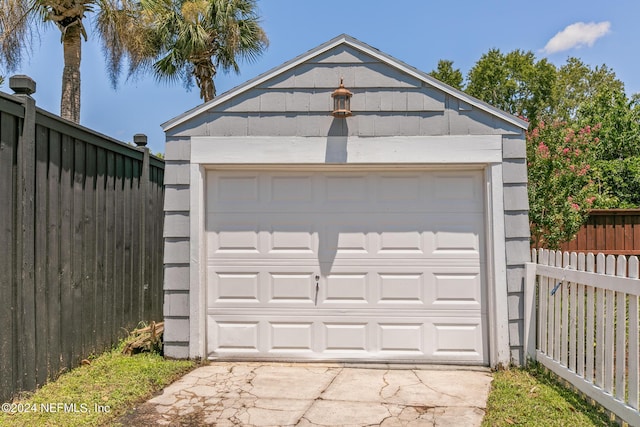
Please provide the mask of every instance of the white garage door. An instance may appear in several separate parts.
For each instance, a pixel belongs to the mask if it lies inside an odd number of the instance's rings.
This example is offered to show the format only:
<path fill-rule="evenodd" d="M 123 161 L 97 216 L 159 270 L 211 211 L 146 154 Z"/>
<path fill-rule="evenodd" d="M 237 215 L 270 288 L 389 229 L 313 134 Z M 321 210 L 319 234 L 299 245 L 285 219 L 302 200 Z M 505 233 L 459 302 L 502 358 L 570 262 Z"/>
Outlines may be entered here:
<path fill-rule="evenodd" d="M 320 359 L 342 360 L 349 359 L 388 361 L 414 360 L 444 363 L 467 363 L 488 364 L 484 234 L 483 171 L 394 171 L 306 172 L 266 171 L 208 171 L 207 178 L 206 229 L 207 243 L 207 345 L 209 358 L 264 358 L 297 360 Z"/>

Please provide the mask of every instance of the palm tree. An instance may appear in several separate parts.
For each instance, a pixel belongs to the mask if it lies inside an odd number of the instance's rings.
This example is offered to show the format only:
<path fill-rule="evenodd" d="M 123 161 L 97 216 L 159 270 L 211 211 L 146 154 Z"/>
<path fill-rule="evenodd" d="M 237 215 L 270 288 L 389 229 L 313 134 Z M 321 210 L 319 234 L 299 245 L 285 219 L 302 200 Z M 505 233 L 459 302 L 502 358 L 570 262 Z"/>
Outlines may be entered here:
<path fill-rule="evenodd" d="M 127 0 L 0 0 L 0 65 L 8 71 L 14 70 L 21 62 L 25 49 L 31 49 L 35 35 L 47 24 L 54 23 L 60 31 L 63 48 L 64 67 L 62 76 L 61 117 L 78 123 L 80 118 L 80 70 L 82 39 L 87 40 L 87 34 L 84 23 L 87 13 L 94 12 L 97 16 L 97 24 L 98 34 L 101 38 L 113 81 L 117 78 L 117 73 L 123 58 L 131 59 L 131 67 L 137 66 L 140 62 L 133 44 L 138 38 L 137 27 L 133 19 L 132 4 Z"/>
<path fill-rule="evenodd" d="M 142 22 L 146 22 L 153 35 L 146 38 L 151 49 L 157 49 L 152 62 L 146 61 L 147 66 L 152 67 L 154 74 L 161 80 L 182 80 L 186 86 L 192 85 L 194 80 L 200 91 L 200 96 L 205 102 L 210 100 L 217 94 L 213 79 L 218 70 L 239 72 L 238 58 L 253 61 L 268 47 L 268 40 L 258 18 L 256 0 L 140 0 Z"/>

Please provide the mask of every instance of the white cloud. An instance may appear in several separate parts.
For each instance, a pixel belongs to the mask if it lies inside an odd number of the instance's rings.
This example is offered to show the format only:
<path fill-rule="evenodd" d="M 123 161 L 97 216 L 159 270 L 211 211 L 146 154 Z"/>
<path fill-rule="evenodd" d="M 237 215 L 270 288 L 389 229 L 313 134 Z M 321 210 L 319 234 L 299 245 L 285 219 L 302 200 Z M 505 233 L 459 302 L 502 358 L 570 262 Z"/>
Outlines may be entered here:
<path fill-rule="evenodd" d="M 593 22 L 589 23 L 579 22 L 569 25 L 549 40 L 543 50 L 545 53 L 550 54 L 567 50 L 577 47 L 587 46 L 592 47 L 596 40 L 611 32 L 610 31 L 611 24 L 608 20 L 598 23 Z"/>

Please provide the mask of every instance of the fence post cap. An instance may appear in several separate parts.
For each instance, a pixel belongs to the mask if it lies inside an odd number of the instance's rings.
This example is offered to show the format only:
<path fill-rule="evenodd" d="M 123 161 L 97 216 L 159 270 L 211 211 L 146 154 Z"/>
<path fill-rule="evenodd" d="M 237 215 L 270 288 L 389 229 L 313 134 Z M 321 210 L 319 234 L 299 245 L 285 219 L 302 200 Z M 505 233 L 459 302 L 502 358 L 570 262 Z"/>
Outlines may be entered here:
<path fill-rule="evenodd" d="M 9 87 L 18 95 L 30 95 L 36 92 L 36 82 L 30 77 L 26 75 L 15 75 L 9 78 Z"/>
<path fill-rule="evenodd" d="M 139 147 L 143 147 L 147 145 L 147 135 L 143 134 L 135 134 L 133 137 L 134 143 Z"/>

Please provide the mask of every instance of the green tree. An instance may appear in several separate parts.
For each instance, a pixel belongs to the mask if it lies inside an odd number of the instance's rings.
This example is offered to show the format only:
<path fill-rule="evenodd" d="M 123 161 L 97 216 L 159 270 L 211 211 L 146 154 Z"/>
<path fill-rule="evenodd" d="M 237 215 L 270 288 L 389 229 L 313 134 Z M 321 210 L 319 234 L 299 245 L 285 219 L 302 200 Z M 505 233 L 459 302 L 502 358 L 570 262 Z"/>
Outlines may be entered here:
<path fill-rule="evenodd" d="M 610 161 L 602 160 L 596 161 L 594 165 L 598 173 L 598 177 L 599 189 L 601 193 L 612 195 L 606 202 L 596 207 L 611 208 L 636 208 L 640 207 L 640 156 L 634 156 L 623 159 L 609 160 Z"/>
<path fill-rule="evenodd" d="M 629 100 L 622 89 L 613 87 L 603 88 L 579 105 L 576 114 L 576 121 L 584 126 L 596 124 L 600 124 L 598 135 L 602 142 L 599 146 L 598 153 L 598 160 L 619 160 L 640 155 L 640 106 L 636 98 Z"/>
<path fill-rule="evenodd" d="M 87 40 L 85 25 L 86 15 L 93 12 L 96 16 L 96 21 L 103 24 L 96 27 L 103 44 L 105 54 L 109 55 L 114 51 L 121 51 L 135 32 L 136 26 L 130 19 L 124 20 L 129 23 L 124 26 L 112 20 L 127 17 L 128 0 L 1 0 L 0 15 L 0 65 L 7 71 L 14 71 L 22 61 L 25 51 L 31 48 L 35 35 L 47 25 L 54 24 L 60 31 L 63 50 L 64 67 L 62 77 L 62 87 L 60 116 L 77 123 L 80 119 L 80 94 L 81 90 L 80 69 L 82 46 L 82 39 Z"/>
<path fill-rule="evenodd" d="M 527 52 L 516 50 L 504 55 L 497 49 L 492 49 L 480 58 L 468 73 L 466 90 L 469 94 L 509 113 L 526 117 L 534 126 L 544 111 L 548 110 L 556 79 L 556 67 L 545 59 L 536 61 L 535 55 L 531 51 Z"/>
<path fill-rule="evenodd" d="M 215 97 L 216 91 L 213 79 L 218 70 L 239 72 L 238 59 L 253 61 L 268 47 L 268 39 L 259 22 L 256 0 L 141 0 L 140 13 L 152 35 L 152 49 L 155 49 L 151 66 L 156 77 L 162 80 L 181 80 L 188 86 L 192 85 L 194 80 L 200 91 L 200 97 L 206 102 Z"/>
<path fill-rule="evenodd" d="M 30 6 L 26 0 L 0 0 L 0 67 L 10 71 L 14 70 L 16 65 L 20 63 L 24 52 L 22 46 L 24 40 L 30 41 L 31 32 L 28 31 L 31 17 L 29 12 Z"/>
<path fill-rule="evenodd" d="M 598 142 L 595 132 L 597 128 L 575 128 L 563 122 L 555 122 L 550 125 L 541 120 L 538 125 L 528 132 L 526 138 L 528 164 L 529 216 L 532 240 L 540 247 L 556 249 L 562 241 L 570 241 L 575 235 L 586 219 L 588 209 L 595 205 L 606 202 L 606 195 L 599 194 L 597 182 L 597 171 L 591 166 L 595 160 L 595 152 Z"/>
<path fill-rule="evenodd" d="M 640 206 L 640 107 L 637 96 L 629 100 L 624 92 L 618 87 L 602 88 L 591 98 L 579 105 L 576 114 L 576 121 L 584 126 L 598 124 L 597 136 L 599 141 L 596 151 L 597 160 L 594 165 L 600 172 L 600 186 L 601 192 L 613 195 L 616 202 L 610 207 L 627 208 Z"/>
<path fill-rule="evenodd" d="M 558 69 L 552 96 L 549 100 L 550 109 L 548 117 L 563 121 L 576 120 L 579 108 L 603 91 L 624 92 L 624 85 L 616 76 L 614 72 L 604 64 L 593 68 L 585 64 L 578 58 L 570 57 L 565 64 Z"/>
<path fill-rule="evenodd" d="M 453 69 L 453 61 L 447 60 L 439 60 L 437 66 L 436 70 L 431 71 L 429 75 L 444 83 L 445 83 L 461 91 L 463 87 L 463 75 L 459 68 Z"/>

